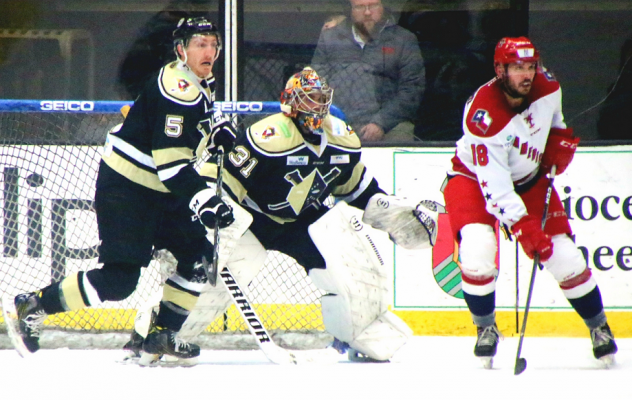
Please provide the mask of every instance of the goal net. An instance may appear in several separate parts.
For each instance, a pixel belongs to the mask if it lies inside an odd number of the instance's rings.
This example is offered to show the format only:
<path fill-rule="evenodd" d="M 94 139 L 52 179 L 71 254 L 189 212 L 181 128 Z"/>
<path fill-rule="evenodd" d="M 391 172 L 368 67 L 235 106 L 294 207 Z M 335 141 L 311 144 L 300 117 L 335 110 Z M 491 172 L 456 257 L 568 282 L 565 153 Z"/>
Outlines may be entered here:
<path fill-rule="evenodd" d="M 74 272 L 98 268 L 98 235 L 93 203 L 98 165 L 107 130 L 124 120 L 118 111 L 126 102 L 80 102 L 0 101 L 0 155 L 0 295 L 12 297 L 23 292 L 35 291 Z M 295 348 L 319 346 L 329 338 L 324 333 L 319 299 L 322 294 L 307 277 L 303 268 L 292 259 L 280 253 L 271 251 L 263 268 L 251 284 L 245 289 L 266 327 L 280 344 Z M 142 272 L 136 291 L 125 301 L 109 302 L 94 308 L 48 316 L 40 342 L 43 348 L 67 347 L 76 348 L 118 348 L 126 342 L 133 327 L 136 312 L 149 298 L 162 290 L 159 263 L 155 259 Z M 211 323 L 197 341 L 204 347 L 225 348 L 256 347 L 255 340 L 249 340 L 248 328 L 232 305 L 225 314 Z M 231 111 L 242 128 L 244 124 L 278 111 L 278 102 L 217 102 L 218 106 Z M 5 335 L 0 334 L 0 348 L 11 346 Z M 0 331 L 6 332 L 6 327 L 0 314 Z"/>

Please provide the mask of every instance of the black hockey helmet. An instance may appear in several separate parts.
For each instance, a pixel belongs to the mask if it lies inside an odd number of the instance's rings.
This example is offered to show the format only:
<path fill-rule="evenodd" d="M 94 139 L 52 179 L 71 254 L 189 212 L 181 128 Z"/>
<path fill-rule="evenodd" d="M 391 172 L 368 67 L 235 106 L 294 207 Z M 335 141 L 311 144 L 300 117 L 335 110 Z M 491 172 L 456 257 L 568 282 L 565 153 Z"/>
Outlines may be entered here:
<path fill-rule="evenodd" d="M 218 48 L 217 55 L 221 51 L 222 45 L 221 37 L 217 26 L 204 17 L 193 17 L 189 18 L 182 18 L 178 23 L 177 27 L 173 32 L 172 37 L 173 35 L 174 50 L 177 56 L 177 45 L 182 44 L 183 48 L 187 46 L 190 39 L 197 35 L 215 35 L 218 42 Z"/>

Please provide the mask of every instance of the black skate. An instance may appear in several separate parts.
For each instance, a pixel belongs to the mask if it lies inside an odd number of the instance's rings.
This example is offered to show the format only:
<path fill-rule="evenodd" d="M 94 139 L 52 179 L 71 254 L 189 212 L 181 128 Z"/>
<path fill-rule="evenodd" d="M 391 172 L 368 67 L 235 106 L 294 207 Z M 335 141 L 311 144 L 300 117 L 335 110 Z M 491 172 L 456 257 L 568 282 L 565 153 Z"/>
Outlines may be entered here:
<path fill-rule="evenodd" d="M 16 296 L 12 301 L 7 298 L 3 299 L 3 312 L 9 335 L 15 348 L 23 358 L 39 350 L 39 339 L 41 331 L 41 327 L 47 316 L 42 307 L 37 293 L 27 293 Z"/>
<path fill-rule="evenodd" d="M 121 363 L 133 363 L 138 362 L 141 356 L 141 352 L 143 344 L 144 338 L 140 334 L 133 330 L 131 334 L 130 339 L 123 347 L 123 349 L 126 353 Z"/>
<path fill-rule="evenodd" d="M 185 366 L 192 366 L 197 364 L 197 358 L 200 354 L 200 347 L 194 344 L 191 344 L 177 337 L 177 332 L 167 328 L 158 326 L 152 326 L 142 345 L 142 351 L 139 363 L 142 366 L 156 366 L 164 354 L 166 363 L 162 365 Z"/>
<path fill-rule="evenodd" d="M 493 357 L 496 355 L 498 342 L 502 336 L 496 324 L 485 327 L 477 327 L 477 341 L 474 349 L 474 353 L 476 357 L 480 358 L 485 369 L 491 369 L 493 366 Z"/>
<path fill-rule="evenodd" d="M 607 323 L 605 323 L 597 328 L 591 330 L 591 338 L 593 346 L 593 353 L 595 358 L 603 362 L 607 366 L 614 364 L 614 356 L 618 349 L 614 339 L 614 337 Z"/>

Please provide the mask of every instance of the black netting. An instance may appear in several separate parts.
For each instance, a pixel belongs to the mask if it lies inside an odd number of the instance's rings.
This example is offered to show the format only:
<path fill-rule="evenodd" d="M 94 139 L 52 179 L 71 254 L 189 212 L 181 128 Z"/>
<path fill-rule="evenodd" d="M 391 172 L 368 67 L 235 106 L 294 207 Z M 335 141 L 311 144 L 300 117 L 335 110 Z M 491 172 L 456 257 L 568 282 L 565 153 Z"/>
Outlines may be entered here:
<path fill-rule="evenodd" d="M 96 218 L 93 208 L 94 191 L 101 146 L 109 129 L 123 120 L 119 114 L 51 113 L 29 113 L 0 112 L 0 294 L 11 297 L 19 293 L 37 290 L 72 273 L 97 267 L 98 241 Z M 270 252 L 264 268 L 248 288 L 248 295 L 269 330 L 309 332 L 323 331 L 319 302 L 320 293 L 307 278 L 304 271 L 294 260 L 275 252 Z M 97 308 L 58 314 L 48 318 L 47 327 L 61 330 L 91 333 L 107 331 L 128 331 L 132 329 L 137 308 L 142 306 L 151 295 L 161 290 L 160 264 L 154 260 L 148 268 L 144 269 L 137 290 L 125 301 L 108 303 Z M 247 328 L 234 308 L 209 326 L 207 332 L 245 332 Z M 262 116 L 241 118 L 240 124 Z M 4 323 L 0 315 L 0 330 Z"/>

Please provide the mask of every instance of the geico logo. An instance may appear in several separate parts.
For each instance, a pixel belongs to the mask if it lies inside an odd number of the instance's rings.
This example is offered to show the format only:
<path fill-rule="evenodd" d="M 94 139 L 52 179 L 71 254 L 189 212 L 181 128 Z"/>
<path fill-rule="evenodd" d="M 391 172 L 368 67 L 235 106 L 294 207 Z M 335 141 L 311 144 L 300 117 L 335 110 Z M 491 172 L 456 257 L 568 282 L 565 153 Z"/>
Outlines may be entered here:
<path fill-rule="evenodd" d="M 94 102 L 90 101 L 40 101 L 40 109 L 46 111 L 94 111 Z"/>
<path fill-rule="evenodd" d="M 215 111 L 230 112 L 261 112 L 263 109 L 263 102 L 214 102 L 213 107 Z"/>

